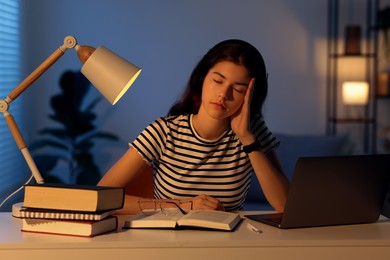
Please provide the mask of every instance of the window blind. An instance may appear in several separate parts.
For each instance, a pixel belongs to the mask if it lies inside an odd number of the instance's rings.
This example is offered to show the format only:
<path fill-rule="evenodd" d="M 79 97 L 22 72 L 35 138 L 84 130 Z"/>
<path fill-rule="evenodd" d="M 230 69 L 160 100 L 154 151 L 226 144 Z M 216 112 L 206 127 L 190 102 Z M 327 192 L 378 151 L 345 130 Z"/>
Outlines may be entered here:
<path fill-rule="evenodd" d="M 20 55 L 19 4 L 19 0 L 0 0 L 0 99 L 4 100 L 9 93 L 21 82 L 20 72 Z M 1 115 L 0 122 L 0 202 L 8 196 L 13 191 L 22 185 L 28 179 L 28 174 L 23 157 L 18 149 L 5 121 L 3 115 Z M 20 129 L 23 130 L 22 102 L 23 97 L 19 97 L 16 101 L 11 103 L 9 111 L 14 117 Z M 5 206 L 9 206 L 7 202 L 0 210 L 4 210 Z"/>

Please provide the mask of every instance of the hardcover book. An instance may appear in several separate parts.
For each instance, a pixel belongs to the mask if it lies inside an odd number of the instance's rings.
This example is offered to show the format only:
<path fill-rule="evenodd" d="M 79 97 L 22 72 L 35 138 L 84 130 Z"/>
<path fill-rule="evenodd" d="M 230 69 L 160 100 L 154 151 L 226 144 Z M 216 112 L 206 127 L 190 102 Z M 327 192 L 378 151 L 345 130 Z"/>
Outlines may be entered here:
<path fill-rule="evenodd" d="M 117 219 L 114 215 L 105 219 L 98 221 L 86 221 L 64 220 L 37 219 L 22 219 L 22 231 L 26 232 L 43 233 L 50 234 L 67 235 L 74 236 L 91 237 L 117 230 Z"/>
<path fill-rule="evenodd" d="M 200 228 L 220 230 L 233 231 L 237 225 L 241 222 L 241 218 L 239 214 L 235 213 L 221 211 L 207 210 L 193 210 L 184 215 L 175 211 L 175 214 L 171 214 L 166 212 L 158 211 L 146 215 L 143 213 L 138 214 L 125 221 L 124 228 L 186 228 Z"/>
<path fill-rule="evenodd" d="M 124 188 L 81 185 L 57 184 L 27 184 L 25 188 L 23 207 L 30 208 L 65 210 L 88 212 L 94 212 L 119 209 L 123 207 L 125 193 Z"/>

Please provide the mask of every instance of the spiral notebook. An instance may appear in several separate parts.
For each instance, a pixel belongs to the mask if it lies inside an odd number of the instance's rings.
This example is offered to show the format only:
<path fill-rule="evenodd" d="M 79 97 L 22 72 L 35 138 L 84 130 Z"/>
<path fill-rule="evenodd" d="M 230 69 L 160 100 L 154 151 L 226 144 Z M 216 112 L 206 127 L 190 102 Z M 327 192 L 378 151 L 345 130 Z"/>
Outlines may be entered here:
<path fill-rule="evenodd" d="M 87 212 L 71 211 L 63 210 L 41 209 L 27 208 L 23 208 L 23 203 L 15 203 L 12 208 L 12 217 L 23 218 L 41 219 L 64 220 L 75 220 L 96 221 L 101 220 L 106 218 L 116 213 L 116 210 L 112 210 L 96 212 Z"/>

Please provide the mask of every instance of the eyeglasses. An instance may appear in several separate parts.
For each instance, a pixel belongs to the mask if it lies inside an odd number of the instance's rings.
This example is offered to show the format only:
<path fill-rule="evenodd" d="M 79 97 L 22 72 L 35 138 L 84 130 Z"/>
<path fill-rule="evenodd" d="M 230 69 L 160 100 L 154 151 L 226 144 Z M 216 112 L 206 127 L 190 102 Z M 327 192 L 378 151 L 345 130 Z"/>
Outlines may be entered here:
<path fill-rule="evenodd" d="M 187 214 L 186 210 L 183 209 L 182 205 L 184 206 L 186 204 L 188 205 L 190 210 L 192 209 L 192 201 L 187 201 L 183 202 L 179 201 L 176 202 L 172 200 L 162 200 L 144 199 L 140 199 L 142 200 L 138 200 L 138 204 L 141 211 L 144 215 L 152 215 L 160 211 L 164 213 L 166 215 L 173 216 L 171 215 L 183 214 L 183 215 Z"/>

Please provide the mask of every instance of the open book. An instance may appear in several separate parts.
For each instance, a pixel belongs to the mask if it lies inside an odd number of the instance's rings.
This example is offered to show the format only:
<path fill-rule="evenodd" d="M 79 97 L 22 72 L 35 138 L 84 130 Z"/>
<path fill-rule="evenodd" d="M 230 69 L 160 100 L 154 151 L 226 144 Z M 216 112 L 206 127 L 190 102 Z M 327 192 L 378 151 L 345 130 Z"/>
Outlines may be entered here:
<path fill-rule="evenodd" d="M 240 214 L 227 212 L 210 210 L 193 210 L 184 215 L 179 212 L 175 212 L 175 214 L 159 211 L 147 215 L 140 213 L 125 221 L 124 228 L 171 228 L 186 227 L 201 228 L 231 231 L 240 223 L 241 219 Z"/>

